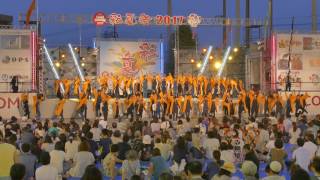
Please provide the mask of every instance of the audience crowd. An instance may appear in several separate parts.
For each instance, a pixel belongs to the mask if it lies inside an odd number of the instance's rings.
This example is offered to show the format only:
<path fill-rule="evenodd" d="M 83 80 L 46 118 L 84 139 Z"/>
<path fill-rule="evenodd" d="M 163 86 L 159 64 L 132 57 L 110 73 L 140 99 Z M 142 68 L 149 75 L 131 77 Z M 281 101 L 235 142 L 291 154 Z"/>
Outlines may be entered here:
<path fill-rule="evenodd" d="M 88 120 L 53 121 L 48 119 L 42 121 L 34 120 L 21 123 L 15 116 L 8 120 L 0 119 L 0 179 L 25 180 L 35 179 L 40 180 L 74 179 L 93 180 L 99 180 L 104 178 L 129 180 L 148 179 L 162 180 L 181 179 L 194 179 L 224 180 L 239 179 L 254 180 L 258 179 L 271 180 L 294 179 L 299 180 L 320 179 L 320 115 L 312 118 L 303 115 L 298 117 L 282 116 L 270 115 L 259 117 L 239 118 L 231 116 L 217 117 L 206 116 L 187 118 L 179 117 L 175 120 L 170 120 L 166 117 L 143 120 L 138 116 L 134 118 Z"/>

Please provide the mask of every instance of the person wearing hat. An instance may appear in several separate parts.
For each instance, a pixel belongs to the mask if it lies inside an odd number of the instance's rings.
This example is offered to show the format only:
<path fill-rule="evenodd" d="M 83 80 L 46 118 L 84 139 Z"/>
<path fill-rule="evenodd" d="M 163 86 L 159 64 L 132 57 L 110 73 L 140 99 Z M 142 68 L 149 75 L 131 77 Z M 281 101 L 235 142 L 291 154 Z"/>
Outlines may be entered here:
<path fill-rule="evenodd" d="M 251 161 L 244 161 L 241 167 L 241 170 L 244 176 L 244 179 L 247 180 L 257 180 L 257 176 L 256 178 L 255 176 L 257 172 L 257 166 Z"/>
<path fill-rule="evenodd" d="M 221 167 L 219 173 L 214 176 L 212 180 L 231 180 L 232 174 L 236 172 L 236 169 L 233 163 L 229 162 L 225 162 Z"/>
<path fill-rule="evenodd" d="M 272 161 L 269 165 L 267 165 L 266 169 L 267 177 L 266 177 L 261 180 L 285 180 L 285 177 L 279 175 L 282 169 L 282 166 L 280 162 L 276 161 Z"/>

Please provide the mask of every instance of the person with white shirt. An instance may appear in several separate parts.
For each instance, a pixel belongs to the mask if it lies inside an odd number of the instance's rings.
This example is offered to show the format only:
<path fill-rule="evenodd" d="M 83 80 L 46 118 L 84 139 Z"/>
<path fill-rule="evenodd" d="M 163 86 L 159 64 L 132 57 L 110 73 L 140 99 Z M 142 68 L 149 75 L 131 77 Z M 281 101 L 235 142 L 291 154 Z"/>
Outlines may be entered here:
<path fill-rule="evenodd" d="M 293 158 L 295 162 L 295 163 L 299 165 L 302 168 L 307 171 L 308 171 L 308 168 L 311 161 L 310 157 L 311 157 L 310 153 L 307 149 L 303 147 L 304 143 L 304 139 L 302 138 L 298 138 L 297 140 L 297 144 L 300 147 L 293 151 L 292 159 Z"/>
<path fill-rule="evenodd" d="M 169 129 L 171 126 L 169 121 L 164 118 L 163 117 L 160 127 L 160 129 L 164 131 Z"/>
<path fill-rule="evenodd" d="M 217 137 L 219 135 L 213 131 L 209 131 L 207 137 L 203 142 L 202 146 L 204 149 L 206 153 L 206 157 L 209 159 L 213 159 L 213 154 L 212 152 L 216 150 L 219 150 L 220 144 L 220 143 Z"/>
<path fill-rule="evenodd" d="M 296 122 L 292 122 L 292 126 L 289 131 L 290 140 L 289 141 L 290 144 L 295 144 L 293 145 L 297 144 L 297 140 L 300 135 L 301 135 L 301 131 L 299 127 L 298 129 Z"/>
<path fill-rule="evenodd" d="M 72 160 L 74 156 L 78 151 L 78 149 L 80 142 L 73 136 L 75 135 L 71 135 L 70 134 L 69 139 L 65 144 L 66 161 Z"/>
<path fill-rule="evenodd" d="M 303 146 L 306 149 L 310 152 L 310 159 L 313 159 L 316 153 L 317 149 L 317 144 L 316 146 L 313 142 L 313 138 L 314 138 L 313 134 L 306 134 L 306 138 L 305 136 L 306 141 Z"/>
<path fill-rule="evenodd" d="M 172 145 L 168 143 L 168 141 L 166 137 L 161 137 L 161 140 L 160 138 L 156 138 L 154 146 L 154 148 L 158 148 L 160 151 L 162 157 L 166 160 L 168 160 L 170 158 L 170 154 L 171 154 L 173 149 Z"/>
<path fill-rule="evenodd" d="M 275 148 L 275 138 L 271 136 L 270 135 L 270 139 L 266 145 L 266 148 L 269 153 L 271 149 L 274 148 Z"/>
<path fill-rule="evenodd" d="M 159 119 L 155 118 L 154 121 L 150 122 L 152 123 L 150 124 L 152 133 L 160 132 L 161 126 L 161 125 L 158 120 Z"/>
<path fill-rule="evenodd" d="M 54 146 L 55 146 L 53 141 L 51 137 L 48 135 L 46 137 L 45 135 L 44 142 L 41 146 L 41 150 L 48 152 L 52 152 L 50 151 L 54 150 Z"/>
<path fill-rule="evenodd" d="M 38 138 L 43 138 L 45 135 L 45 131 L 43 127 L 41 122 L 38 122 L 37 125 L 36 129 L 34 131 L 35 136 Z"/>
<path fill-rule="evenodd" d="M 236 158 L 235 157 L 234 152 L 232 147 L 229 147 L 232 145 L 230 145 L 226 142 L 221 142 L 221 147 L 220 145 L 221 153 L 221 160 L 223 160 L 225 162 L 235 163 Z"/>
<path fill-rule="evenodd" d="M 40 157 L 40 161 L 42 165 L 41 167 L 37 168 L 37 169 L 35 173 L 35 179 L 40 180 L 58 180 L 59 178 L 58 169 L 50 164 L 50 157 L 49 153 L 44 151 L 44 152 L 41 153 Z"/>
<path fill-rule="evenodd" d="M 50 165 L 52 165 L 52 166 L 57 168 L 59 174 L 63 174 L 63 166 L 65 159 L 65 152 L 63 150 L 63 146 L 62 141 L 61 143 L 60 141 L 55 144 L 55 149 L 50 152 L 50 156 L 51 160 L 50 161 Z"/>
<path fill-rule="evenodd" d="M 101 119 L 100 119 L 99 123 L 99 127 L 102 129 L 107 129 L 108 122 L 107 119 L 103 119 L 105 118 Z"/>
<path fill-rule="evenodd" d="M 73 177 L 82 177 L 84 173 L 87 166 L 95 163 L 95 159 L 93 155 L 90 151 L 90 146 L 88 142 L 84 141 L 80 143 L 79 148 L 79 152 L 78 152 L 74 155 L 73 162 L 73 167 L 69 170 L 68 175 L 72 176 Z"/>
<path fill-rule="evenodd" d="M 101 141 L 100 140 L 101 130 L 98 126 L 99 125 L 99 121 L 97 119 L 93 124 L 91 130 L 90 128 L 90 132 L 92 132 L 93 136 L 93 140 L 97 142 Z"/>
<path fill-rule="evenodd" d="M 283 123 L 284 127 L 286 133 L 288 133 L 292 126 L 292 124 L 291 117 L 286 117 L 288 118 L 284 119 Z"/>

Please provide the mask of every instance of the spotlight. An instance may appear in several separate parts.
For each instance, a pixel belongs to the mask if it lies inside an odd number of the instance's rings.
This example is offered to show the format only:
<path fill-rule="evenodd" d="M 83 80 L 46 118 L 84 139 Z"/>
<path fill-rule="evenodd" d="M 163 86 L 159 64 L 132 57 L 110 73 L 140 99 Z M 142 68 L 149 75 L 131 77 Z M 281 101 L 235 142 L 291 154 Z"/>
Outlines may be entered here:
<path fill-rule="evenodd" d="M 217 61 L 218 62 L 215 62 L 214 66 L 217 70 L 218 69 L 221 67 L 221 62 Z"/>
<path fill-rule="evenodd" d="M 234 52 L 238 52 L 240 50 L 238 48 L 234 48 L 233 51 Z"/>
<path fill-rule="evenodd" d="M 61 57 L 64 58 L 65 58 L 65 54 L 62 54 Z"/>
<path fill-rule="evenodd" d="M 233 58 L 234 57 L 230 56 L 229 55 L 228 60 L 232 60 Z"/>
<path fill-rule="evenodd" d="M 207 52 L 207 49 L 205 48 L 201 51 L 203 51 L 203 53 Z"/>
<path fill-rule="evenodd" d="M 82 57 L 81 60 L 85 60 L 85 57 Z"/>
<path fill-rule="evenodd" d="M 81 63 L 81 66 L 84 67 L 85 65 L 85 63 Z"/>
<path fill-rule="evenodd" d="M 197 68 L 200 68 L 202 64 L 200 62 L 198 63 L 197 64 Z"/>
<path fill-rule="evenodd" d="M 190 62 L 193 63 L 196 61 L 193 59 L 191 59 Z"/>
<path fill-rule="evenodd" d="M 210 60 L 214 60 L 212 59 L 215 57 L 211 56 L 209 58 Z"/>
<path fill-rule="evenodd" d="M 60 62 L 56 62 L 55 65 L 58 69 L 61 65 Z"/>

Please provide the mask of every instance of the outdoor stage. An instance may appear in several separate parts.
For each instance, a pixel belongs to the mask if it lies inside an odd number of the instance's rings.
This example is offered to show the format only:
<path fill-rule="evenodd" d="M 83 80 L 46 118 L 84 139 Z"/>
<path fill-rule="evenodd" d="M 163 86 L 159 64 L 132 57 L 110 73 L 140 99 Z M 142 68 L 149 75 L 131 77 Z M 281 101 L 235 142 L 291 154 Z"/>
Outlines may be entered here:
<path fill-rule="evenodd" d="M 15 115 L 18 119 L 22 117 L 23 111 L 21 107 L 20 102 L 21 93 L 0 93 L 0 115 L 4 119 L 8 119 Z M 46 97 L 40 104 L 41 119 L 50 118 L 54 118 L 54 112 L 59 100 L 58 98 L 54 98 L 50 99 Z M 80 118 L 77 112 L 76 108 L 78 103 L 78 99 L 67 99 L 64 105 L 63 114 L 65 119 Z M 307 106 L 308 116 L 314 116 L 320 113 L 319 103 L 320 101 L 319 93 L 310 93 L 311 97 L 307 102 Z M 87 104 L 87 119 L 94 119 L 96 118 L 92 100 L 89 100 Z M 35 114 L 33 111 L 33 99 L 34 93 L 29 93 L 29 106 L 31 113 L 31 118 L 35 118 Z M 192 115 L 197 118 L 198 106 L 197 99 L 193 99 L 193 107 L 194 107 Z M 124 103 L 125 99 L 120 99 L 119 107 L 120 115 L 122 115 L 125 111 L 125 107 Z M 216 116 L 220 117 L 223 116 L 222 104 L 221 99 L 217 109 Z M 113 102 L 112 98 L 109 102 L 109 110 L 108 112 L 109 118 L 113 118 L 112 107 Z M 145 111 L 142 118 L 147 118 L 151 116 L 149 111 Z M 150 108 L 149 99 L 145 99 L 145 103 Z M 237 103 L 237 99 L 232 99 L 235 104 Z M 237 110 L 237 106 L 235 106 L 235 110 Z M 237 112 L 234 113 L 237 115 Z"/>

